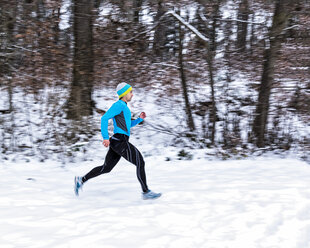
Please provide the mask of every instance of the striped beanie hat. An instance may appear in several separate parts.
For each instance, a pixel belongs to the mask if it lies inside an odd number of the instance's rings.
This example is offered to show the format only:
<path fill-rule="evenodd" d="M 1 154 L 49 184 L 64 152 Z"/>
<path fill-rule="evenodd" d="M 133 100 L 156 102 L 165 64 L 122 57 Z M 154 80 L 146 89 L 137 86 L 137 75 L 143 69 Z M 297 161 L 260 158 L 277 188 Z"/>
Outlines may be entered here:
<path fill-rule="evenodd" d="M 132 86 L 126 83 L 120 83 L 119 85 L 118 83 L 116 90 L 119 97 L 119 99 L 123 97 L 129 93 L 132 89 Z"/>

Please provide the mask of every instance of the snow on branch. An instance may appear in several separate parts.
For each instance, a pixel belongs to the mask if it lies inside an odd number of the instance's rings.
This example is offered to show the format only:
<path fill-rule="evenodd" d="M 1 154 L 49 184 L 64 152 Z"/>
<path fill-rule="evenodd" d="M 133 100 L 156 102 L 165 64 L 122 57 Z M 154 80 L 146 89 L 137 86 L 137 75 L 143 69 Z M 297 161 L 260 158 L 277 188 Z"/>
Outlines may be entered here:
<path fill-rule="evenodd" d="M 160 17 L 160 18 L 152 27 L 147 30 L 140 33 L 135 36 L 123 41 L 124 42 L 130 42 L 134 40 L 140 36 L 144 34 L 148 33 L 155 29 L 160 23 L 164 17 L 168 15 L 172 15 L 174 17 L 191 31 L 199 38 L 205 42 L 208 43 L 208 38 L 206 37 L 193 26 L 187 22 L 179 15 L 173 11 L 169 11 Z"/>
<path fill-rule="evenodd" d="M 169 14 L 173 16 L 196 35 L 198 37 L 202 40 L 208 43 L 208 39 L 193 26 L 187 22 L 179 15 L 173 11 L 169 11 L 164 15 L 169 15 Z"/>
<path fill-rule="evenodd" d="M 292 29 L 297 28 L 298 28 L 301 26 L 297 24 L 296 25 L 290 26 L 282 30 L 285 31 Z"/>
<path fill-rule="evenodd" d="M 27 48 L 15 45 L 12 45 L 12 47 L 20 49 L 26 51 L 30 52 L 35 53 L 39 52 L 40 49 L 33 50 L 27 49 Z"/>

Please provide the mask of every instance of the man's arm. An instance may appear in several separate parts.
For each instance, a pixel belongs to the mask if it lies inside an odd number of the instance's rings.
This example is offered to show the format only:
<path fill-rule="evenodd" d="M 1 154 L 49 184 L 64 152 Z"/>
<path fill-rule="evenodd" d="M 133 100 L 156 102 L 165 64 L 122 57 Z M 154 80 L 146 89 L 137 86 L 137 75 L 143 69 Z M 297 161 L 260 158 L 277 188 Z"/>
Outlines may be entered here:
<path fill-rule="evenodd" d="M 142 112 L 139 117 L 140 118 L 138 118 L 135 120 L 131 120 L 131 127 L 134 127 L 135 126 L 145 120 L 143 119 L 147 117 L 146 116 L 145 112 Z"/>
<path fill-rule="evenodd" d="M 122 110 L 120 105 L 115 103 L 109 108 L 109 109 L 101 118 L 101 133 L 104 140 L 109 140 L 108 127 L 108 123 L 109 119 L 110 119 L 117 115 L 121 113 Z"/>

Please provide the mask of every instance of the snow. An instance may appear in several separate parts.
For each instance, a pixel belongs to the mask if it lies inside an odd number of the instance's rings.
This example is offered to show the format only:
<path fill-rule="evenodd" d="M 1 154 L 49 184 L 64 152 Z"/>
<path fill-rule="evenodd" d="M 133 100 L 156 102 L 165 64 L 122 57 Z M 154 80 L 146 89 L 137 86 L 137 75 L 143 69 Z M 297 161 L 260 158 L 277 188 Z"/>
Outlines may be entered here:
<path fill-rule="evenodd" d="M 60 12 L 61 15 L 60 16 L 59 28 L 62 30 L 66 29 L 70 27 L 70 24 L 69 24 L 71 12 L 70 8 L 71 0 L 63 0 L 61 5 Z"/>
<path fill-rule="evenodd" d="M 55 114 L 60 111 L 68 93 L 66 89 L 56 86 L 43 88 L 37 101 L 34 95 L 25 93 L 23 89 L 15 87 L 13 93 L 15 130 L 13 140 L 16 147 L 26 147 L 25 151 L 1 153 L 0 174 L 0 246 L 6 248 L 27 247 L 64 247 L 149 248 L 310 248 L 310 166 L 296 157 L 303 157 L 298 152 L 306 154 L 306 150 L 292 149 L 295 157 L 280 158 L 275 155 L 252 157 L 246 152 L 247 159 L 222 161 L 215 158 L 219 148 L 209 149 L 192 149 L 187 140 L 176 140 L 175 136 L 187 130 L 185 118 L 184 104 L 178 95 L 158 99 L 167 86 L 154 82 L 146 89 L 134 88 L 134 101 L 129 104 L 135 118 L 142 110 L 147 113 L 146 122 L 132 129 L 131 142 L 141 150 L 145 158 L 148 183 L 152 190 L 163 193 L 162 197 L 153 201 L 143 201 L 134 166 L 122 159 L 110 174 L 100 176 L 87 182 L 78 198 L 73 193 L 73 178 L 77 175 L 82 176 L 94 167 L 102 164 L 107 150 L 101 145 L 102 139 L 100 132 L 100 115 L 96 113 L 90 121 L 99 131 L 91 139 L 80 137 L 80 141 L 73 145 L 61 140 L 57 146 L 48 130 L 54 130 L 60 138 L 65 130 L 61 129 L 69 124 L 61 115 Z M 238 109 L 250 113 L 253 106 L 242 106 L 238 99 L 255 98 L 257 94 L 248 86 L 254 83 L 241 73 L 234 73 L 229 86 L 223 86 L 226 68 L 218 70 L 216 97 L 219 116 L 224 117 L 227 111 Z M 103 85 L 95 89 L 93 96 L 98 108 L 107 110 L 116 99 L 114 87 L 108 88 Z M 294 115 L 281 123 L 293 123 L 295 133 L 288 128 L 287 132 L 301 138 L 309 136 L 310 127 Z M 190 102 L 198 102 L 211 94 L 209 84 L 196 85 L 198 94 L 190 92 Z M 11 122 L 8 116 L 1 116 L 3 141 L 8 148 L 12 140 L 8 138 Z M 60 28 L 67 29 L 70 13 L 69 0 L 63 0 Z M 205 37 L 184 19 L 170 10 L 167 14 L 171 14 L 190 29 L 195 35 L 206 41 Z M 113 14 L 118 8 L 106 2 L 101 8 L 102 22 L 106 15 Z M 236 18 L 236 11 L 232 11 L 233 1 L 228 7 L 221 10 L 225 19 Z M 0 109 L 8 109 L 8 98 L 5 89 L 1 88 Z M 243 140 L 247 139 L 248 118 L 244 118 L 240 124 Z M 142 11 L 142 19 L 146 24 L 152 20 L 146 8 Z M 255 13 L 255 22 L 265 21 L 269 16 Z M 180 149 L 190 153 L 188 157 L 179 157 Z M 227 96 L 220 95 L 220 87 L 227 87 Z M 199 134 L 201 126 L 196 115 L 195 122 Z M 229 98 L 234 104 L 227 105 L 222 98 Z M 194 6 L 189 13 L 189 19 L 193 13 Z M 72 157 L 65 155 L 70 152 Z"/>
<path fill-rule="evenodd" d="M 73 194 L 73 179 L 75 175 L 82 175 L 103 162 L 98 160 L 63 165 L 50 161 L 41 163 L 30 160 L 28 163 L 5 161 L 1 164 L 0 201 L 0 239 L 1 247 L 102 247 L 106 248 L 119 247 L 144 247 L 153 248 L 172 247 L 185 248 L 189 247 L 240 248 L 257 247 L 306 248 L 310 246 L 310 167 L 305 162 L 292 158 L 262 157 L 254 159 L 223 161 L 210 161 L 203 150 L 197 152 L 192 161 L 178 160 L 173 149 L 168 149 L 159 156 L 145 156 L 148 184 L 153 191 L 163 193 L 162 197 L 156 200 L 145 201 L 141 199 L 139 183 L 136 178 L 134 166 L 122 159 L 110 174 L 102 175 L 89 181 L 85 184 L 79 198 Z M 171 161 L 166 161 L 167 155 Z M 143 153 L 144 148 L 139 147 Z"/>

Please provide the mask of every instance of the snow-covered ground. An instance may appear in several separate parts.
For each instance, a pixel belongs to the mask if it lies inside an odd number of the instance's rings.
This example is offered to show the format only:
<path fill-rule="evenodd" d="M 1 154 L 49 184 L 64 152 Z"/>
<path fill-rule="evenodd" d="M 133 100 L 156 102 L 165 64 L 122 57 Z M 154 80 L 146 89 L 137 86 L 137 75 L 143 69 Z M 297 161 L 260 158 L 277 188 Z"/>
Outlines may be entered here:
<path fill-rule="evenodd" d="M 209 161 L 202 152 L 191 161 L 178 160 L 174 152 L 167 149 L 166 156 L 145 156 L 149 187 L 153 190 L 164 194 L 157 200 L 142 201 L 140 194 L 140 187 L 135 174 L 135 167 L 123 159 L 110 174 L 100 176 L 86 183 L 79 198 L 73 194 L 73 179 L 75 175 L 82 175 L 102 162 L 97 160 L 65 165 L 50 162 L 40 163 L 32 161 L 27 163 L 7 161 L 0 165 L 0 244 L 2 248 L 31 247 L 57 247 L 144 248 L 226 248 L 310 248 L 310 166 L 304 162 L 291 158 L 262 157 L 254 159 L 223 161 Z M 171 161 L 166 161 L 169 156 Z"/>

